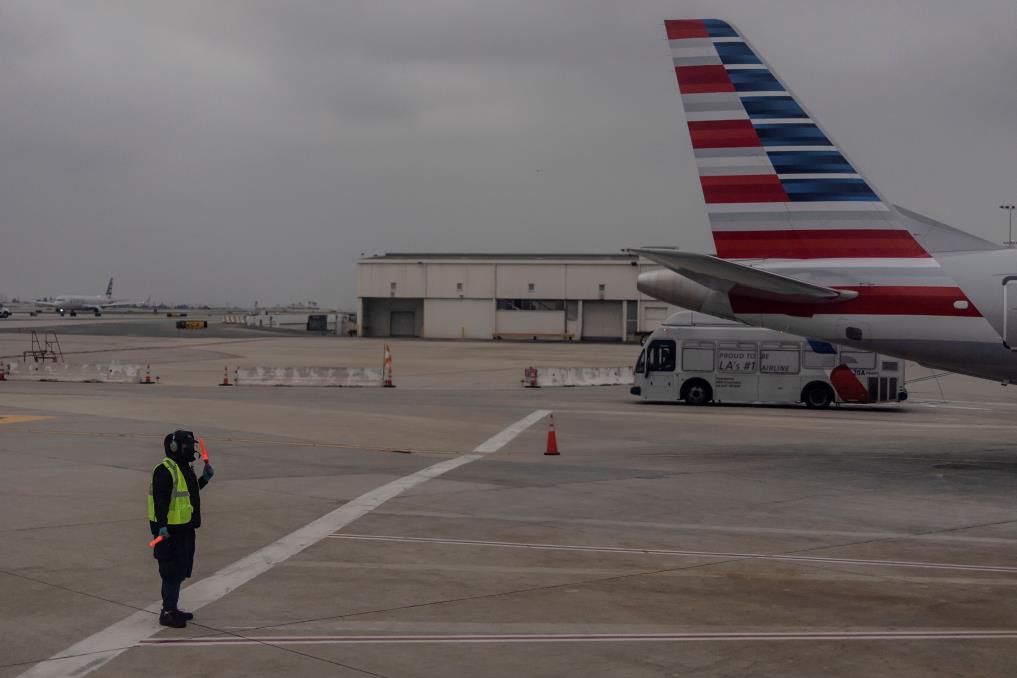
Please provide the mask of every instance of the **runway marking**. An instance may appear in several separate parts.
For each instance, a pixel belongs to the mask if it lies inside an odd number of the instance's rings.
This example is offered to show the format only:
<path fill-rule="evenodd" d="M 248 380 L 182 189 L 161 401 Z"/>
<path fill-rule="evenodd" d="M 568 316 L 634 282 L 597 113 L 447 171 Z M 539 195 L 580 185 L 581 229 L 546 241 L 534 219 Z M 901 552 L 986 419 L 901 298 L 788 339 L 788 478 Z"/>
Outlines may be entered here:
<path fill-rule="evenodd" d="M 935 409 L 951 409 L 968 410 L 987 411 L 991 411 L 991 408 L 954 405 L 946 404 L 935 402 L 916 402 L 912 404 L 915 406 L 925 407 Z"/>
<path fill-rule="evenodd" d="M 550 522 L 558 524 L 676 531 L 713 532 L 754 535 L 767 534 L 817 537 L 844 537 L 854 539 L 867 539 L 950 542 L 1005 545 L 1011 546 L 1017 543 L 1017 539 L 1009 538 L 968 536 L 950 533 L 915 533 L 880 531 L 821 530 L 813 529 L 764 527 L 642 521 L 632 521 L 586 518 L 541 517 L 504 513 L 471 513 L 467 516 L 461 513 L 442 511 L 381 511 L 382 515 L 464 520 L 490 520 L 512 522 L 546 524 Z M 984 526 L 981 524 L 944 528 L 953 531 L 963 530 Z M 983 463 L 978 460 L 963 460 L 964 463 Z"/>
<path fill-rule="evenodd" d="M 322 517 L 182 590 L 182 605 L 187 609 L 197 610 L 213 602 L 370 512 L 408 489 L 497 451 L 535 423 L 549 414 L 549 410 L 537 410 L 512 424 L 475 448 L 472 453 L 445 460 L 383 485 L 352 500 Z M 162 630 L 157 620 L 162 601 L 156 601 L 147 607 L 69 647 L 21 674 L 20 678 L 56 678 L 62 676 L 83 676 L 104 665 L 128 649 L 139 644 Z"/>
<path fill-rule="evenodd" d="M 1008 640 L 1017 639 L 1017 630 L 957 630 L 788 632 L 724 632 L 617 634 L 465 634 L 443 635 L 329 635 L 307 636 L 254 636 L 248 637 L 222 636 L 187 638 L 164 638 L 142 640 L 139 645 L 160 647 L 246 645 L 263 644 L 294 645 L 317 644 L 486 644 L 530 643 L 625 642 L 712 642 L 723 641 L 762 642 L 815 641 L 877 641 Z"/>
<path fill-rule="evenodd" d="M 54 417 L 48 416 L 24 415 L 0 415 L 0 425 L 7 424 L 11 424 L 38 421 L 51 419 Z"/>
<path fill-rule="evenodd" d="M 334 534 L 328 538 L 338 539 L 414 543 L 427 543 L 449 545 L 484 546 L 500 548 L 576 551 L 585 552 L 672 556 L 679 557 L 710 557 L 760 560 L 899 567 L 1005 573 L 1017 574 L 1017 566 L 976 565 L 914 561 L 862 559 L 798 555 L 776 555 L 752 553 L 654 549 L 645 549 L 618 547 L 530 543 L 447 539 L 351 534 Z"/>

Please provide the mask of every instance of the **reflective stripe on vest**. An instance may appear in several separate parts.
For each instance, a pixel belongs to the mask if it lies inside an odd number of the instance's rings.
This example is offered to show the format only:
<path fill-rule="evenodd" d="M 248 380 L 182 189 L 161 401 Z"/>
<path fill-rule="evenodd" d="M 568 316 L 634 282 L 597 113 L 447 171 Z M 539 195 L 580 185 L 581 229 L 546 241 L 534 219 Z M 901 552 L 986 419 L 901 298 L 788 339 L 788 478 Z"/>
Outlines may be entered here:
<path fill-rule="evenodd" d="M 153 470 L 153 476 L 160 466 L 165 467 L 170 473 L 174 484 L 167 516 L 167 524 L 172 525 L 182 525 L 190 522 L 193 510 L 185 478 L 177 465 L 172 459 L 166 458 Z M 151 522 L 156 522 L 153 488 L 151 481 L 148 496 L 148 517 Z"/>

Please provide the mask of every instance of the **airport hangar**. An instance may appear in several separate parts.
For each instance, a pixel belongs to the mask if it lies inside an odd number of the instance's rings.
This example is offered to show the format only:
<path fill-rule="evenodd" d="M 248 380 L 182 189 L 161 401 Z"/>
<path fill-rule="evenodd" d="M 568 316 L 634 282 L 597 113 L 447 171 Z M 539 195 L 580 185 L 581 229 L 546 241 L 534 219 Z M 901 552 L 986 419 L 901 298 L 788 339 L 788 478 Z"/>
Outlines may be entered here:
<path fill-rule="evenodd" d="M 654 263 L 630 254 L 548 254 L 390 253 L 361 258 L 358 263 L 358 335 L 366 337 L 408 337 L 486 339 L 529 339 L 611 341 L 633 341 L 654 329 L 677 308 L 639 293 L 635 285 L 640 272 L 659 267 Z"/>

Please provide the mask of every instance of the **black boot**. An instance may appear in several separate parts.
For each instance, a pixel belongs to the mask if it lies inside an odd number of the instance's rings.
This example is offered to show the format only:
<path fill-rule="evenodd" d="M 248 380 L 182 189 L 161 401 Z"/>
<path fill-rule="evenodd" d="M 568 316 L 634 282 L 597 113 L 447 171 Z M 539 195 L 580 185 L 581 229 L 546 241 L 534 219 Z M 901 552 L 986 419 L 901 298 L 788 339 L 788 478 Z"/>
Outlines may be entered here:
<path fill-rule="evenodd" d="M 191 621 L 194 617 L 193 613 L 183 611 L 179 609 L 175 609 L 174 612 L 180 617 L 186 621 Z"/>
<path fill-rule="evenodd" d="M 181 614 L 173 610 L 162 610 L 159 617 L 159 622 L 161 625 L 173 628 L 186 628 L 186 620 Z"/>

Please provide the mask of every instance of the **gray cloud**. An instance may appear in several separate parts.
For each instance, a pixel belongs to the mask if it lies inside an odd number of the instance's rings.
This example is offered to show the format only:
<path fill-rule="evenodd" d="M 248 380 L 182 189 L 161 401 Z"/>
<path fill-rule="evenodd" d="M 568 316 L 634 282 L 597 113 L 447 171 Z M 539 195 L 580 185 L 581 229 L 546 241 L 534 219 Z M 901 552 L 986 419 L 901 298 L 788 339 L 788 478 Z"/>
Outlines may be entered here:
<path fill-rule="evenodd" d="M 1017 11 L 1010 2 L 766 2 L 455 2 L 111 2 L 65 3 L 36 1 L 6 3 L 0 16 L 0 292 L 30 296 L 99 289 L 112 273 L 122 294 L 182 301 L 284 302 L 304 298 L 349 305 L 355 297 L 355 260 L 362 250 L 610 251 L 639 244 L 674 244 L 705 251 L 712 249 L 661 22 L 670 17 L 718 16 L 735 22 L 888 198 L 991 239 L 1000 240 L 1005 225 L 997 204 L 1017 198 L 1013 167 L 1017 142 L 1016 46 L 1009 36 Z"/>

